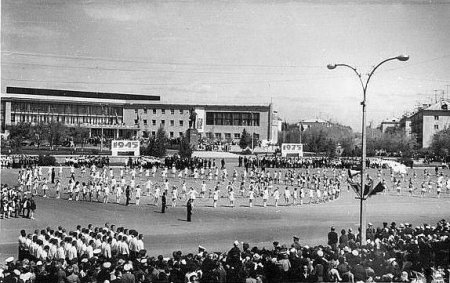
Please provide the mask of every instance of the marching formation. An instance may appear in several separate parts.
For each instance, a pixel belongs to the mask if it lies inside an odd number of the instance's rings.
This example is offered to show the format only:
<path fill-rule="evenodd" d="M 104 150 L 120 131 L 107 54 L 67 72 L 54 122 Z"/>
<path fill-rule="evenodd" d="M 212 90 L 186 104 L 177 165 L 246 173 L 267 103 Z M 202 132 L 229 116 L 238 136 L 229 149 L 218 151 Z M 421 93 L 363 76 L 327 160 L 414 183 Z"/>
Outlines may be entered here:
<path fill-rule="evenodd" d="M 23 216 L 32 218 L 36 207 L 33 196 L 60 198 L 72 201 L 83 201 L 134 205 L 149 204 L 160 206 L 164 201 L 164 210 L 168 207 L 176 207 L 189 201 L 192 206 L 210 206 L 214 208 L 219 206 L 236 207 L 238 202 L 248 207 L 261 206 L 299 206 L 307 204 L 318 204 L 336 200 L 345 188 L 351 189 L 351 183 L 347 183 L 347 171 L 322 160 L 309 160 L 305 168 L 283 168 L 283 159 L 244 159 L 229 173 L 223 159 L 217 166 L 215 160 L 190 159 L 186 160 L 167 158 L 164 167 L 135 165 L 119 167 L 104 166 L 104 162 L 94 158 L 85 158 L 73 162 L 69 162 L 70 166 L 46 167 L 33 165 L 19 171 L 18 176 L 18 186 L 14 187 L 3 186 L 1 193 L 1 214 L 3 218 Z M 382 193 L 403 196 L 434 196 L 438 198 L 450 192 L 450 178 L 437 168 L 434 172 L 425 168 L 422 175 L 418 169 L 407 173 L 384 169 L 374 161 L 375 166 L 374 173 L 370 178 L 378 180 L 386 188 Z M 280 162 L 281 166 L 269 162 Z M 269 168 L 260 166 L 270 164 Z"/>

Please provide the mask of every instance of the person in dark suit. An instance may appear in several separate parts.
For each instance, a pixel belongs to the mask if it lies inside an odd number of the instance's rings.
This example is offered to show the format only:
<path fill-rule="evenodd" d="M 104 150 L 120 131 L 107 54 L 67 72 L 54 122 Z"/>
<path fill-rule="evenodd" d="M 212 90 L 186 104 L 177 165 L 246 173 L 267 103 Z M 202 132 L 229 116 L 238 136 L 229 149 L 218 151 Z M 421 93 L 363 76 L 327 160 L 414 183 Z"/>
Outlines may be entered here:
<path fill-rule="evenodd" d="M 126 195 L 126 206 L 128 206 L 130 201 L 130 197 L 131 191 L 130 186 L 127 186 L 125 191 Z"/>
<path fill-rule="evenodd" d="M 162 202 L 161 213 L 165 213 L 166 207 L 166 192 L 163 192 L 163 194 L 161 198 L 162 198 Z"/>
<path fill-rule="evenodd" d="M 338 236 L 336 232 L 335 231 L 335 227 L 333 226 L 332 225 L 331 230 L 328 234 L 328 245 L 334 250 L 336 250 L 337 245 L 338 241 Z"/>
<path fill-rule="evenodd" d="M 55 182 L 55 177 L 56 173 L 55 172 L 55 168 L 52 168 L 51 175 L 51 183 L 54 184 Z"/>
<path fill-rule="evenodd" d="M 189 199 L 187 203 L 187 222 L 191 222 L 192 210 L 192 199 Z"/>

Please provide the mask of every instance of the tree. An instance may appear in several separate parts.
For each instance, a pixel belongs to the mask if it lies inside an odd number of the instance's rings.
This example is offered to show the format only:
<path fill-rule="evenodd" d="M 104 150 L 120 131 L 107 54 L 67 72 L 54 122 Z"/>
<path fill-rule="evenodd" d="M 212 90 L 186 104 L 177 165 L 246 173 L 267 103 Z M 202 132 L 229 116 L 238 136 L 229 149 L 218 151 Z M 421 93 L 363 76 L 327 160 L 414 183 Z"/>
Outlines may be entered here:
<path fill-rule="evenodd" d="M 33 125 L 31 129 L 32 129 L 32 138 L 39 148 L 42 142 L 46 140 L 48 135 L 48 130 L 45 124 L 43 123 L 40 123 Z"/>
<path fill-rule="evenodd" d="M 66 139 L 68 134 L 68 130 L 66 126 L 59 122 L 50 121 L 46 126 L 46 137 L 52 150 L 54 145 L 60 144 Z"/>
<path fill-rule="evenodd" d="M 29 123 L 22 122 L 17 124 L 8 127 L 9 131 L 9 139 L 11 140 L 11 144 L 14 148 L 19 149 L 24 141 L 31 138 L 32 134 L 31 124 Z"/>
<path fill-rule="evenodd" d="M 248 132 L 244 129 L 243 130 L 240 138 L 239 145 L 242 149 L 243 149 L 247 148 L 250 144 L 251 146 L 251 140 L 252 138 Z"/>
<path fill-rule="evenodd" d="M 71 136 L 75 145 L 80 144 L 81 144 L 83 148 L 85 142 L 89 137 L 89 129 L 80 127 L 75 127 L 77 128 L 71 128 L 70 133 Z"/>
<path fill-rule="evenodd" d="M 167 135 L 163 127 L 161 126 L 158 130 L 156 134 L 156 137 L 154 151 L 154 155 L 157 157 L 164 157 L 166 154 L 168 140 Z"/>
<path fill-rule="evenodd" d="M 187 137 L 183 137 L 181 140 L 179 147 L 179 151 L 178 154 L 183 158 L 190 158 L 192 155 L 193 149 L 189 142 Z"/>
<path fill-rule="evenodd" d="M 447 159 L 450 151 L 450 128 L 446 128 L 446 129 L 440 131 L 434 134 L 430 148 L 431 148 L 434 154 L 441 157 L 445 160 Z"/>

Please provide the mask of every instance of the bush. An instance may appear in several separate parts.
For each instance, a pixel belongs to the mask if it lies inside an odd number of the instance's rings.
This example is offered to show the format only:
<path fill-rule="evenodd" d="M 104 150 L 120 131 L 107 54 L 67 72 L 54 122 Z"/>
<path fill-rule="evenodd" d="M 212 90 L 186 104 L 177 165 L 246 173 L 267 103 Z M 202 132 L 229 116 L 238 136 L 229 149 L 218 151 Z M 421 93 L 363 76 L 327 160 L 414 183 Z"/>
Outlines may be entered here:
<path fill-rule="evenodd" d="M 56 158 L 54 156 L 48 155 L 39 155 L 38 164 L 40 166 L 55 166 L 56 164 Z"/>

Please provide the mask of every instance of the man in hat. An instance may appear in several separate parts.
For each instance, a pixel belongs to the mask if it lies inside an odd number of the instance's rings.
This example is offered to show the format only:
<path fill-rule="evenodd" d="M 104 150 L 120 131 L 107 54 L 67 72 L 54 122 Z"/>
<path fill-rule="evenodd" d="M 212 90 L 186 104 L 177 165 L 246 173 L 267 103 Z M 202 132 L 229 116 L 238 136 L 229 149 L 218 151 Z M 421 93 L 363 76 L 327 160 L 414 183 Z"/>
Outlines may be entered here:
<path fill-rule="evenodd" d="M 292 247 L 296 249 L 296 250 L 300 250 L 301 248 L 301 246 L 299 242 L 299 237 L 296 235 L 294 235 L 293 238 L 293 242 Z"/>
<path fill-rule="evenodd" d="M 331 250 L 336 250 L 338 241 L 338 235 L 335 231 L 335 227 L 333 226 L 332 225 L 331 230 L 328 234 L 328 245 L 333 249 Z"/>
<path fill-rule="evenodd" d="M 124 272 L 122 276 L 122 283 L 133 283 L 135 282 L 135 278 L 134 274 L 131 273 L 131 264 L 127 264 L 129 263 L 125 264 L 123 268 Z"/>

